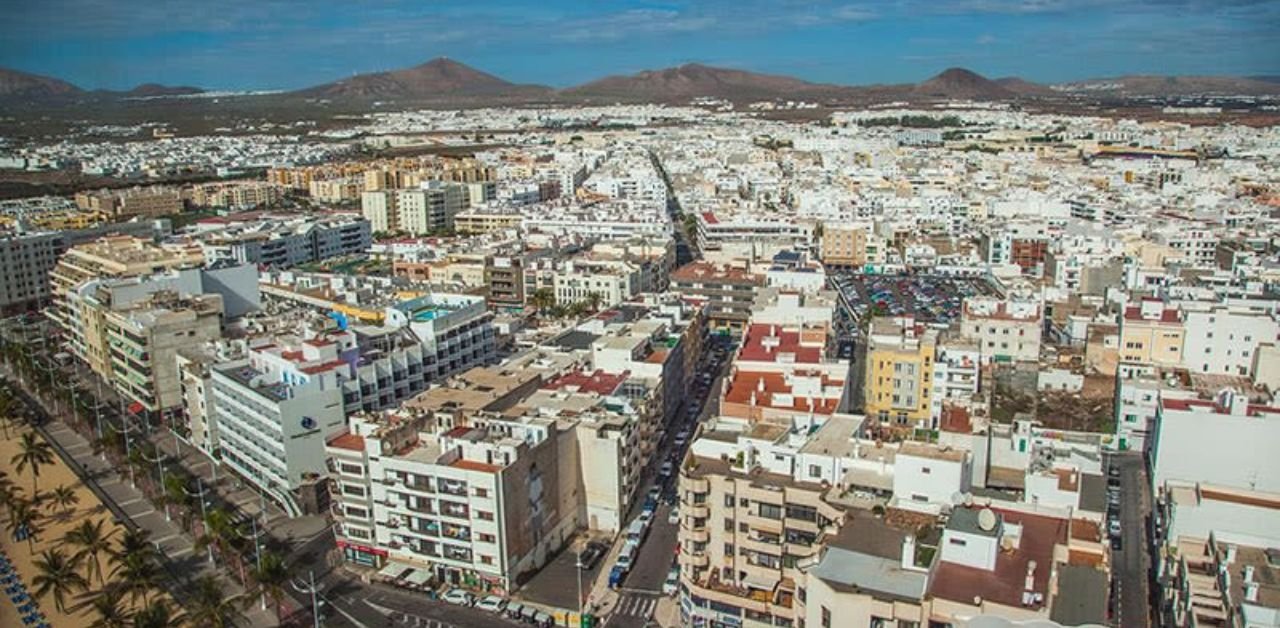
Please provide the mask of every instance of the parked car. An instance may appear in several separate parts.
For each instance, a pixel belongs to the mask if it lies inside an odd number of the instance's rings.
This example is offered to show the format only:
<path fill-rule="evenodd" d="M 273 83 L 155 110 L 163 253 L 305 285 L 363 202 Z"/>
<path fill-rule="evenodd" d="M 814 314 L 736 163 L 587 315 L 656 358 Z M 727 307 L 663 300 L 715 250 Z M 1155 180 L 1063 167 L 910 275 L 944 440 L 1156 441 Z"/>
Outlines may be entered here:
<path fill-rule="evenodd" d="M 673 463 L 669 461 L 662 463 L 659 472 L 659 476 L 663 478 L 670 477 L 674 469 Z"/>
<path fill-rule="evenodd" d="M 673 507 L 669 513 L 668 519 L 668 523 L 672 525 L 679 525 L 680 517 L 678 508 Z"/>
<path fill-rule="evenodd" d="M 505 608 L 505 615 L 510 618 L 515 619 L 519 619 L 523 610 L 523 604 L 515 601 L 510 601 Z"/>
<path fill-rule="evenodd" d="M 1122 550 L 1122 538 L 1119 536 L 1115 536 L 1111 538 L 1110 545 L 1111 549 L 1115 552 L 1118 552 Z"/>
<path fill-rule="evenodd" d="M 590 542 L 583 549 L 579 557 L 583 569 L 590 571 L 596 566 L 601 558 L 607 553 L 607 546 L 598 542 Z"/>
<path fill-rule="evenodd" d="M 621 586 L 627 574 L 627 570 L 620 565 L 615 565 L 611 570 L 609 576 L 608 586 L 615 589 Z"/>
<path fill-rule="evenodd" d="M 679 585 L 679 568 L 676 566 L 671 567 L 663 584 L 663 593 L 667 595 L 673 595 L 677 592 Z"/>
<path fill-rule="evenodd" d="M 642 522 L 646 530 L 653 520 L 655 509 L 645 508 L 635 521 Z"/>
<path fill-rule="evenodd" d="M 506 606 L 507 602 L 504 598 L 494 595 L 490 595 L 481 599 L 475 604 L 475 608 L 494 613 L 501 613 Z"/>
<path fill-rule="evenodd" d="M 456 605 L 471 607 L 475 604 L 475 596 L 468 592 L 460 589 L 451 589 L 443 595 L 441 599 L 448 603 Z"/>
<path fill-rule="evenodd" d="M 683 448 L 689 437 L 689 430 L 681 430 L 676 436 L 674 442 L 674 446 L 678 448 Z"/>
<path fill-rule="evenodd" d="M 1110 535 L 1113 537 L 1119 537 L 1122 531 L 1121 526 L 1119 519 L 1112 518 L 1109 522 L 1108 530 Z"/>

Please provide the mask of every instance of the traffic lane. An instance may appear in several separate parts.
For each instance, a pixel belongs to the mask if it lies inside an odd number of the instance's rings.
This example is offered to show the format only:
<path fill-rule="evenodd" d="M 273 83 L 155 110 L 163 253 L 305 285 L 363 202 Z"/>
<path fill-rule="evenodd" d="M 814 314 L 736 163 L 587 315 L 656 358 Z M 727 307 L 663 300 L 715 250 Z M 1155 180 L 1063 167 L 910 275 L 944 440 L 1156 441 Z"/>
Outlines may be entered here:
<path fill-rule="evenodd" d="M 434 620 L 449 626 L 487 628 L 508 628 L 525 625 L 478 609 L 453 605 L 429 599 L 426 593 L 405 591 L 381 585 L 363 583 L 347 576 L 331 583 L 326 579 L 325 597 L 329 602 L 369 627 L 380 626 L 410 625 L 390 615 L 386 611 Z M 326 626 L 333 615 L 326 617 Z"/>
<path fill-rule="evenodd" d="M 1149 498 L 1141 456 L 1113 455 L 1111 460 L 1120 470 L 1121 494 L 1119 513 L 1121 529 L 1122 546 L 1116 566 L 1116 592 L 1120 614 L 1120 625 L 1127 626 L 1144 627 L 1149 624 L 1148 576 L 1145 559 L 1147 543 L 1146 538 L 1145 515 Z"/>
<path fill-rule="evenodd" d="M 640 591 L 660 592 L 668 571 L 674 562 L 674 553 L 677 540 L 678 526 L 667 523 L 671 507 L 664 504 L 660 505 L 650 526 L 650 531 L 638 554 L 636 563 L 622 585 L 626 589 Z"/>

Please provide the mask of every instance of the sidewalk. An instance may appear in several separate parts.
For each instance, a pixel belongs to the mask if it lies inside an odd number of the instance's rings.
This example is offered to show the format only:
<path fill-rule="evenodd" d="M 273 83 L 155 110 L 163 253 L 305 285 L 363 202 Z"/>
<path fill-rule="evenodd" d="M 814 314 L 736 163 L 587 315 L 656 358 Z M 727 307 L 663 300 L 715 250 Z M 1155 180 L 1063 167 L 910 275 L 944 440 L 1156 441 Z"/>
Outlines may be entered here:
<path fill-rule="evenodd" d="M 129 479 L 118 474 L 113 466 L 102 458 L 94 455 L 90 443 L 60 420 L 59 416 L 34 395 L 28 397 L 37 403 L 51 419 L 42 428 L 54 446 L 66 452 L 84 472 L 86 485 L 96 483 L 114 510 L 121 512 L 139 528 L 147 530 L 169 564 L 171 573 L 186 574 L 193 580 L 211 573 L 220 579 L 229 595 L 242 595 L 246 592 L 239 584 L 218 569 L 210 565 L 206 553 L 196 554 L 194 550 L 194 540 L 183 532 L 176 523 L 166 520 L 165 514 L 157 511 L 141 491 L 130 485 Z M 256 603 L 245 610 L 245 615 L 251 626 L 275 626 L 279 624 L 271 610 L 262 610 Z M 13 382 L 22 382 L 6 368 L 5 375 Z"/>

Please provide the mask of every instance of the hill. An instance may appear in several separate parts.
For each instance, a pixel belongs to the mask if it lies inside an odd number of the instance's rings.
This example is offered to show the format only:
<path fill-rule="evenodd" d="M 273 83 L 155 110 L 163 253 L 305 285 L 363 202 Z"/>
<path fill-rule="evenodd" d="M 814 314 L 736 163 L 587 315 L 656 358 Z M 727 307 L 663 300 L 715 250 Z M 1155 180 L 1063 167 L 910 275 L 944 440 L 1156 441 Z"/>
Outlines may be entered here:
<path fill-rule="evenodd" d="M 152 83 L 146 83 L 124 92 L 116 93 L 122 97 L 139 98 L 171 96 L 190 95 L 199 94 L 205 92 L 201 88 L 189 86 L 169 86 Z"/>
<path fill-rule="evenodd" d="M 53 97 L 75 96 L 84 92 L 79 87 L 58 79 L 4 68 L 0 68 L 0 98 L 11 99 L 43 99 Z"/>
<path fill-rule="evenodd" d="M 1071 82 L 1056 85 L 1055 89 L 1068 92 L 1121 97 L 1184 97 L 1208 95 L 1223 96 L 1255 96 L 1280 94 L 1280 84 L 1263 80 L 1238 77 L 1214 76 L 1170 76 L 1136 75 Z"/>
<path fill-rule="evenodd" d="M 813 83 L 786 76 L 757 73 L 692 63 L 671 68 L 643 71 L 635 74 L 610 76 L 560 91 L 561 96 L 572 99 L 602 101 L 611 100 L 638 102 L 659 102 L 682 101 L 702 97 L 739 101 L 787 98 L 822 97 L 845 89 L 836 86 Z"/>
<path fill-rule="evenodd" d="M 961 68 L 951 68 L 915 86 L 911 91 L 913 96 L 924 98 L 939 98 L 990 101 L 1014 99 L 1018 94 L 1002 85 L 969 70 Z"/>
<path fill-rule="evenodd" d="M 534 95 L 549 92 L 549 88 L 515 84 L 447 58 L 437 58 L 423 64 L 406 69 L 357 75 L 349 78 L 300 90 L 296 94 L 314 97 L 357 99 L 445 99 L 461 97 L 513 95 L 520 94 Z"/>

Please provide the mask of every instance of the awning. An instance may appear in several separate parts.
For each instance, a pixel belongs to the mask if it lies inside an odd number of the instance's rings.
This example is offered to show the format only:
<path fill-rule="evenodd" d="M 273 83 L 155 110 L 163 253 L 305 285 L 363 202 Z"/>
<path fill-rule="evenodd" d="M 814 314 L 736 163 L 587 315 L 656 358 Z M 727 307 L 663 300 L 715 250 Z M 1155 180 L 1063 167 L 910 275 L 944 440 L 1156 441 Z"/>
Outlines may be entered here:
<path fill-rule="evenodd" d="M 893 475 L 886 473 L 880 473 L 876 471 L 858 468 L 848 469 L 843 479 L 844 483 L 850 486 L 883 491 L 893 491 Z"/>
<path fill-rule="evenodd" d="M 742 585 L 752 588 L 768 592 L 772 592 L 778 583 L 778 578 L 755 574 L 748 574 L 746 578 L 740 581 Z"/>
<path fill-rule="evenodd" d="M 419 569 L 412 571 L 404 578 L 404 582 L 413 586 L 418 586 L 425 585 L 431 578 L 431 574 L 427 571 Z"/>
<path fill-rule="evenodd" d="M 378 578 L 390 579 L 394 579 L 399 573 L 405 569 L 404 565 L 400 565 L 393 563 L 389 563 L 377 573 Z"/>

